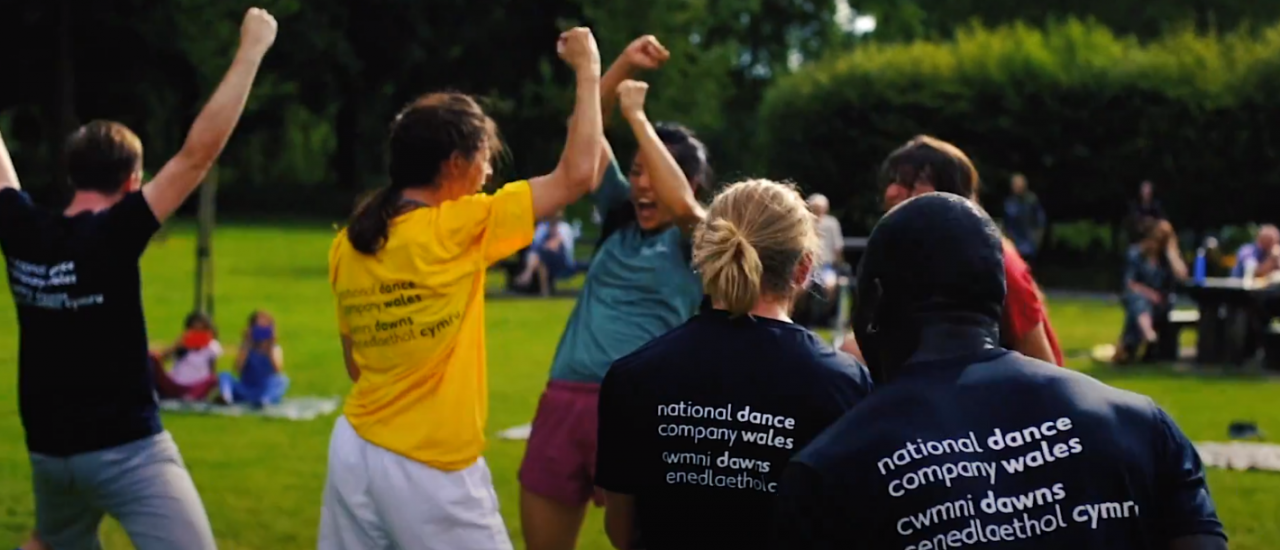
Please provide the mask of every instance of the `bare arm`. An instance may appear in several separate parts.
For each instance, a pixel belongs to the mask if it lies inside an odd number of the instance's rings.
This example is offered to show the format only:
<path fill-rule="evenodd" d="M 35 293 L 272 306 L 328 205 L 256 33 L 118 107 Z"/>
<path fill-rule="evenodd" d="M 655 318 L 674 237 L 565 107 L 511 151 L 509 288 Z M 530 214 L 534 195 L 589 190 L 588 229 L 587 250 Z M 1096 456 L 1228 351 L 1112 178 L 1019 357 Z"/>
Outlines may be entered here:
<path fill-rule="evenodd" d="M 636 548 L 637 534 L 635 526 L 635 500 L 633 496 L 619 493 L 606 492 L 605 525 L 606 533 L 612 545 L 619 550 L 632 550 Z"/>
<path fill-rule="evenodd" d="M 568 132 L 566 144 L 558 165 L 550 174 L 530 179 L 535 220 L 544 218 L 577 200 L 592 188 L 598 167 L 603 133 L 599 91 L 600 87 L 599 58 L 594 39 L 588 29 L 578 28 L 567 32 L 562 38 L 565 45 L 562 55 L 574 66 L 577 77 L 576 101 Z"/>
<path fill-rule="evenodd" d="M 644 100 L 648 85 L 637 81 L 628 81 L 621 86 L 620 92 L 623 114 L 629 122 L 638 141 L 641 156 L 657 199 L 662 206 L 670 210 L 682 231 L 689 233 L 705 216 L 705 211 L 697 201 L 690 183 L 669 150 L 659 137 L 644 111 Z"/>
<path fill-rule="evenodd" d="M 865 364 L 865 360 L 853 332 L 847 333 L 842 342 L 840 348 L 842 351 L 851 355 L 861 363 Z"/>
<path fill-rule="evenodd" d="M 344 335 L 341 338 L 344 360 L 347 373 L 352 382 L 357 382 L 360 377 L 360 371 L 355 362 L 352 351 L 352 342 L 350 336 Z"/>
<path fill-rule="evenodd" d="M 1057 360 L 1050 345 L 1043 323 L 1039 323 L 1031 330 L 1022 336 L 1014 345 L 1016 351 L 1026 356 L 1045 361 L 1052 364 L 1056 364 Z"/>
<path fill-rule="evenodd" d="M 284 368 L 284 356 L 282 347 L 273 343 L 271 357 L 274 370 L 277 374 L 283 372 Z"/>
<path fill-rule="evenodd" d="M 193 124 L 181 149 L 143 189 L 145 199 L 158 220 L 163 221 L 173 214 L 202 181 L 220 154 L 240 118 L 262 59 L 274 40 L 276 33 L 276 21 L 264 10 L 253 8 L 246 14 L 241 32 L 241 43 L 231 67 L 210 99 Z"/>
<path fill-rule="evenodd" d="M 634 77 L 639 71 L 657 69 L 669 59 L 670 54 L 653 35 L 646 35 L 633 40 L 611 65 L 602 78 L 600 88 L 603 125 L 608 126 L 612 113 L 617 103 L 618 88 L 621 83 Z M 606 169 L 614 157 L 612 150 L 607 140 L 602 140 L 602 151 L 595 178 L 592 184 L 592 192 L 598 186 Z"/>
<path fill-rule="evenodd" d="M 6 146 L 2 135 L 0 135 L 0 191 L 6 188 L 21 189 L 20 183 L 9 153 Z"/>
<path fill-rule="evenodd" d="M 1169 247 L 1166 252 L 1166 256 L 1174 276 L 1179 280 L 1185 280 L 1188 276 L 1188 269 L 1177 246 L 1175 241 L 1171 241 Z M 1259 274 L 1260 276 L 1266 274 Z"/>

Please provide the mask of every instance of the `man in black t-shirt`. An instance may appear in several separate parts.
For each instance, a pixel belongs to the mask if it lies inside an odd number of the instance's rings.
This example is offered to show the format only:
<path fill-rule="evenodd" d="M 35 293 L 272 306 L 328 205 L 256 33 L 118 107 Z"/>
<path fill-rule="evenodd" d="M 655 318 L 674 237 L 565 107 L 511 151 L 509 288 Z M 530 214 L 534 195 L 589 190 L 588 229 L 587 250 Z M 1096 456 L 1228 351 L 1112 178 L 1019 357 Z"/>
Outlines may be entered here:
<path fill-rule="evenodd" d="M 195 121 L 181 151 L 145 187 L 141 186 L 142 148 L 137 136 L 120 123 L 96 121 L 79 128 L 68 140 L 68 171 L 75 194 L 65 212 L 38 209 L 22 191 L 2 137 L 0 141 L 0 238 L 19 321 L 19 406 L 31 460 L 36 512 L 36 541 L 54 548 L 97 548 L 97 531 L 104 514 L 118 519 L 138 549 L 211 549 L 216 546 L 203 506 L 172 438 L 162 428 L 157 411 L 142 302 L 138 261 L 152 235 L 195 189 L 216 160 L 239 119 L 261 61 L 276 36 L 276 22 L 266 11 L 254 8 L 245 15 L 238 53 L 227 75 Z"/>
<path fill-rule="evenodd" d="M 782 482 L 775 547 L 790 550 L 847 548 L 933 550 L 978 547 L 1001 549 L 1226 549 L 1226 538 L 1208 490 L 1198 454 L 1173 421 L 1148 398 L 1107 386 L 1089 377 L 999 348 L 998 326 L 1005 292 L 1000 235 L 993 222 L 969 202 L 951 195 L 929 194 L 907 201 L 886 215 L 873 230 L 860 270 L 854 329 L 878 389 L 792 460 Z"/>

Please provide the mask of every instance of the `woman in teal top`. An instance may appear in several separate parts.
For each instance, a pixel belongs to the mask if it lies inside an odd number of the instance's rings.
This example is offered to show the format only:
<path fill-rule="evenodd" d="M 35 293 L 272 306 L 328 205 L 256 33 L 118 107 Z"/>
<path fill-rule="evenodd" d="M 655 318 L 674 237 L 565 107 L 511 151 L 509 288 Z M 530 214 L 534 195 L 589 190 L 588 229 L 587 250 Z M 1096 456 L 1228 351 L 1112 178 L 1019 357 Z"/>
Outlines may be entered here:
<path fill-rule="evenodd" d="M 626 79 L 635 68 L 657 68 L 668 54 L 651 36 L 635 40 L 604 76 L 601 87 L 607 114 L 615 88 L 622 113 L 636 135 L 639 147 L 628 178 L 624 177 L 610 150 L 593 196 L 596 208 L 604 217 L 604 233 L 590 265 L 583 289 L 559 343 L 552 365 L 550 381 L 540 401 L 520 473 L 522 528 L 528 550 L 573 550 L 589 500 L 602 504 L 595 491 L 596 411 L 599 386 L 611 363 L 692 318 L 703 300 L 701 280 L 691 269 L 689 236 L 705 214 L 695 195 L 695 188 L 709 184 L 710 176 L 705 146 L 682 126 L 649 123 L 643 108 L 647 84 Z"/>

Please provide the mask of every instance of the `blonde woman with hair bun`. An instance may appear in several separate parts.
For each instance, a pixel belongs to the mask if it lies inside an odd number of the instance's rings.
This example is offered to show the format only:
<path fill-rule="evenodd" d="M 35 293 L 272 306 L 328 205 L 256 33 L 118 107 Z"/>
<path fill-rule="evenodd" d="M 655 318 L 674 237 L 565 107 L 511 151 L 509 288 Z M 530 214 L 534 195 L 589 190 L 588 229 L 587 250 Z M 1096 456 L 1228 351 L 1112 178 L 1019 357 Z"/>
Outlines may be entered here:
<path fill-rule="evenodd" d="M 596 482 L 606 493 L 606 532 L 616 548 L 762 548 L 770 541 L 771 515 L 782 471 L 789 458 L 867 395 L 872 385 L 867 370 L 847 355 L 834 351 L 817 336 L 790 320 L 790 306 L 806 284 L 820 254 L 814 216 L 794 186 L 756 178 L 731 185 L 715 199 L 694 231 L 692 256 L 713 307 L 613 364 L 603 380 L 599 401 Z"/>

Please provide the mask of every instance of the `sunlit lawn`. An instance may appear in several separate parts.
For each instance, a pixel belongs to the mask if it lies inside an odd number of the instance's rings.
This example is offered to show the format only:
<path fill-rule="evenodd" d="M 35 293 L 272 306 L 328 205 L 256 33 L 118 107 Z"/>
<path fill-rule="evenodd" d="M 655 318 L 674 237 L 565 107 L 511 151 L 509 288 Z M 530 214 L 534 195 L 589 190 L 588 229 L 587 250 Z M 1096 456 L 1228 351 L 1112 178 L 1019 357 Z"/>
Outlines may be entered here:
<path fill-rule="evenodd" d="M 314 548 L 332 417 L 307 423 L 255 419 L 165 415 L 164 422 L 176 438 L 203 497 L 221 547 L 253 549 Z M 266 308 L 276 314 L 295 394 L 342 395 L 349 385 L 343 370 L 326 277 L 326 254 L 332 230 L 316 227 L 235 226 L 218 230 L 216 247 L 217 319 L 228 348 L 251 309 Z M 1085 357 L 1092 344 L 1113 341 L 1121 319 L 1117 307 L 1103 302 L 1055 301 L 1051 311 L 1061 340 L 1073 357 L 1071 364 L 1117 385 L 1151 395 L 1172 413 L 1194 440 L 1223 440 L 1230 420 L 1253 419 L 1271 434 L 1280 433 L 1280 383 L 1274 380 L 1170 374 L 1159 370 L 1120 371 L 1093 367 Z M 491 400 L 490 433 L 531 419 L 558 336 L 573 304 L 567 299 L 546 300 L 492 300 L 488 306 Z M 28 465 L 16 403 L 16 324 L 7 290 L 0 303 L 0 549 L 18 544 L 33 522 Z M 1272 549 L 1280 538 L 1280 474 L 1215 471 L 1210 472 L 1211 486 L 1236 550 Z M 153 341 L 174 339 L 193 300 L 193 240 L 190 233 L 178 228 L 167 241 L 154 245 L 143 261 L 146 304 Z M 516 474 L 524 443 L 492 440 L 487 455 L 512 536 L 520 545 Z M 608 548 L 597 511 L 587 521 L 580 549 Z M 107 549 L 130 547 L 120 528 L 109 523 L 103 530 Z"/>

